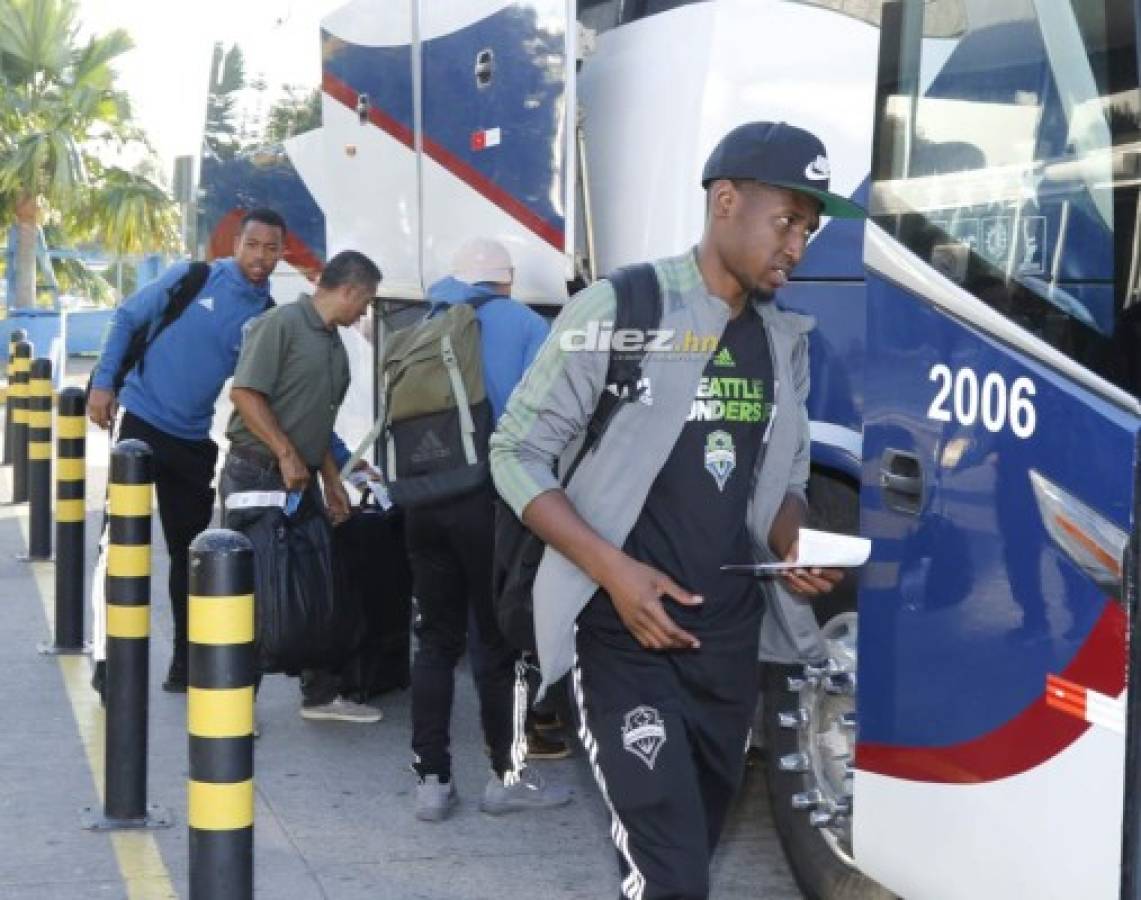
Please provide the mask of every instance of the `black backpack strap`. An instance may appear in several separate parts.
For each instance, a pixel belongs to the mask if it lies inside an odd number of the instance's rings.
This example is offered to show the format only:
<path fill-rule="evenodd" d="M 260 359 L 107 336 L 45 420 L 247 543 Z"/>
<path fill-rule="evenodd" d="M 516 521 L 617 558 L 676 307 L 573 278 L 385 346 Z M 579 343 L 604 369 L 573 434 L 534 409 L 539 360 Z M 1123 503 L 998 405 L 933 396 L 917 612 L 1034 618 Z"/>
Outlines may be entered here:
<path fill-rule="evenodd" d="M 211 271 L 210 263 L 199 261 L 190 262 L 188 270 L 168 291 L 168 301 L 155 331 L 148 341 L 149 346 L 166 328 L 178 319 L 203 289 Z"/>
<path fill-rule="evenodd" d="M 658 327 L 662 318 L 662 301 L 660 285 L 653 264 L 645 263 L 620 268 L 607 276 L 616 293 L 616 313 L 613 332 L 630 329 L 645 333 Z M 630 392 L 626 399 L 635 399 L 634 393 L 641 375 L 641 368 L 645 353 L 645 348 L 634 351 L 611 351 L 607 373 L 607 384 L 619 386 L 620 392 Z"/>
<path fill-rule="evenodd" d="M 162 332 L 180 317 L 203 289 L 211 271 L 211 264 L 201 261 L 193 261 L 185 274 L 174 283 L 168 291 L 168 301 L 159 319 L 157 326 L 147 339 L 137 363 L 139 370 L 143 371 L 146 352 Z"/>
<path fill-rule="evenodd" d="M 580 462 L 600 440 L 623 402 L 635 402 L 640 394 L 639 382 L 642 375 L 642 365 L 646 351 L 644 347 L 635 351 L 610 351 L 605 384 L 595 410 L 588 423 L 582 445 L 562 480 L 564 486 L 568 484 Z M 613 286 L 616 297 L 614 333 L 626 329 L 635 329 L 645 334 L 659 326 L 662 318 L 662 294 L 656 271 L 651 263 L 643 263 L 620 268 L 607 277 Z"/>

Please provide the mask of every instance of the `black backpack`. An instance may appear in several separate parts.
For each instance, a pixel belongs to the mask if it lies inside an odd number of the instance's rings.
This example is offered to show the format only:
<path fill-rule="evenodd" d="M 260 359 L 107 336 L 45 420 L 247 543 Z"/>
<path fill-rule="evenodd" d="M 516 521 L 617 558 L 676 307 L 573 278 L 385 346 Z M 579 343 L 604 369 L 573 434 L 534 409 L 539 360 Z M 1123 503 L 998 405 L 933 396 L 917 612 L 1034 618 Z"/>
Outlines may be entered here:
<path fill-rule="evenodd" d="M 496 497 L 493 578 L 493 599 L 498 625 L 509 643 L 518 649 L 535 652 L 535 643 L 532 589 L 545 546 L 544 542 L 526 527 L 507 504 Z M 610 352 L 605 387 L 587 427 L 582 445 L 561 481 L 564 488 L 584 458 L 599 442 L 621 404 L 639 400 L 644 353 L 644 349 L 633 352 Z M 659 326 L 662 314 L 661 290 L 653 265 L 641 264 L 618 269 L 608 277 L 614 288 L 617 298 L 614 333 L 624 329 L 636 329 L 646 332 Z"/>

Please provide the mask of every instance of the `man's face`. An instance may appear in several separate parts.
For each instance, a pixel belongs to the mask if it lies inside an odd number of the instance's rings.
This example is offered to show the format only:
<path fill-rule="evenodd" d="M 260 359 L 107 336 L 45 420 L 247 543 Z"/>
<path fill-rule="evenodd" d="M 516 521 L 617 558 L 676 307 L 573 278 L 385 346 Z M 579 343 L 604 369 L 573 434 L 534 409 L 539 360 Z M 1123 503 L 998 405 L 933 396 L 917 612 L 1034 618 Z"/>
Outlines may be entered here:
<path fill-rule="evenodd" d="M 247 223 L 236 239 L 233 253 L 235 261 L 245 277 L 254 284 L 264 283 L 272 274 L 284 251 L 284 236 L 280 228 L 257 221 L 252 221 Z"/>
<path fill-rule="evenodd" d="M 727 183 L 734 196 L 728 198 L 714 197 L 713 202 L 722 202 L 724 213 L 719 243 L 723 264 L 745 291 L 767 297 L 786 284 L 795 266 L 799 264 L 810 236 L 819 228 L 819 201 L 805 194 L 754 182 L 741 182 L 737 184 Z"/>
<path fill-rule="evenodd" d="M 335 290 L 334 324 L 346 327 L 354 325 L 368 310 L 370 304 L 376 293 L 377 285 L 365 286 L 353 284 L 345 284 Z"/>

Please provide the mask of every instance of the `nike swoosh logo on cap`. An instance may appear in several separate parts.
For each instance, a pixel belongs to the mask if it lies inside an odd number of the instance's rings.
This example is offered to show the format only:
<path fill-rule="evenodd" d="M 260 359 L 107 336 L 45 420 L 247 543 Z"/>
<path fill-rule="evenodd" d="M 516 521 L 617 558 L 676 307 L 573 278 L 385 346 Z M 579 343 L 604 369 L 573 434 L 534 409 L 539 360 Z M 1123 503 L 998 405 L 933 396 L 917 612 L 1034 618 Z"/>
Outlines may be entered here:
<path fill-rule="evenodd" d="M 811 180 L 827 180 L 830 176 L 830 166 L 826 157 L 822 155 L 818 155 L 813 161 L 809 163 L 805 170 L 805 176 Z"/>

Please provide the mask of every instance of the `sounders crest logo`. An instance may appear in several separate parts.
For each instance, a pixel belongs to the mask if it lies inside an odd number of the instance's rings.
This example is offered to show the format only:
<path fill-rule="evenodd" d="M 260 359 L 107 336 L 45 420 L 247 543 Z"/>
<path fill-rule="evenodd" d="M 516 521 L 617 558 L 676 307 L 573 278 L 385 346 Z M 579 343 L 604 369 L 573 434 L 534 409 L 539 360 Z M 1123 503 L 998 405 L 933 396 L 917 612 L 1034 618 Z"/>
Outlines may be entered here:
<path fill-rule="evenodd" d="M 655 708 L 643 705 L 626 712 L 621 730 L 623 745 L 625 749 L 643 761 L 652 772 L 658 754 L 667 740 L 665 726 L 660 714 Z"/>

